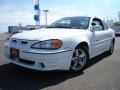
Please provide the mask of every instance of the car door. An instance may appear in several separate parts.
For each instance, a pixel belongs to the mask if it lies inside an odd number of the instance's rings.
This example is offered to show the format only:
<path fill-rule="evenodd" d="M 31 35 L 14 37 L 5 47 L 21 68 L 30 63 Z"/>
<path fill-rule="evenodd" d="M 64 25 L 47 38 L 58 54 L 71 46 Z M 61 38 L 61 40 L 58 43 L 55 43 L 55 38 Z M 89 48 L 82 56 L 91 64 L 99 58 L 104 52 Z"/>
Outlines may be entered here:
<path fill-rule="evenodd" d="M 102 27 L 101 29 L 95 29 L 91 31 L 92 35 L 91 41 L 92 55 L 93 57 L 98 55 L 104 52 L 106 47 L 106 42 L 107 36 L 106 29 L 105 31 L 104 26 L 101 20 L 97 18 L 94 18 L 91 24 L 91 26 L 98 25 Z"/>
<path fill-rule="evenodd" d="M 112 34 L 113 35 L 111 32 L 111 31 L 110 27 L 109 29 L 106 23 L 102 21 L 103 22 L 104 30 L 103 29 L 104 33 L 104 39 L 105 37 L 104 41 L 104 45 L 103 49 L 104 51 L 108 51 L 110 48 L 110 46 L 113 38 Z"/>

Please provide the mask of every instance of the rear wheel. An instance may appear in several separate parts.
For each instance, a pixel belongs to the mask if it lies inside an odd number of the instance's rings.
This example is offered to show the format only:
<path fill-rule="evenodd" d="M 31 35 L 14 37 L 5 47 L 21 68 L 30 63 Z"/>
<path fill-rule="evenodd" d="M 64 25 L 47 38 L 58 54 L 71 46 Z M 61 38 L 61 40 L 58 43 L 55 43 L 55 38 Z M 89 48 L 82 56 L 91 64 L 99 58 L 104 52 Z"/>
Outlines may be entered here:
<path fill-rule="evenodd" d="M 72 72 L 79 72 L 83 70 L 87 62 L 88 58 L 88 50 L 84 47 L 80 47 L 76 49 L 74 50 L 76 51 L 74 51 L 71 63 L 70 70 Z"/>
<path fill-rule="evenodd" d="M 112 41 L 110 47 L 109 51 L 108 52 L 109 55 L 112 55 L 114 50 L 114 41 Z"/>

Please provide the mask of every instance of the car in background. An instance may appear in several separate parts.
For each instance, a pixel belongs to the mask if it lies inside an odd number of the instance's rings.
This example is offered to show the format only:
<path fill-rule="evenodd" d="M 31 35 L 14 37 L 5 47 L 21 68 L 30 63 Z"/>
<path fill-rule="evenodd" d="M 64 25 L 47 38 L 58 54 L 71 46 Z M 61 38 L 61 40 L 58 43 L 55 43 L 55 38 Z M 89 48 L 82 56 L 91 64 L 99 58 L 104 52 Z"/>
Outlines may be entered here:
<path fill-rule="evenodd" d="M 25 27 L 25 29 L 23 30 L 19 30 L 19 34 L 20 33 L 24 31 L 29 31 L 39 29 L 38 27 Z"/>
<path fill-rule="evenodd" d="M 114 50 L 115 38 L 115 31 L 112 29 L 107 27 L 106 23 L 103 22 L 100 18 L 94 17 L 81 16 L 77 16 L 75 17 L 66 17 L 59 20 L 58 20 L 47 27 L 40 30 L 24 31 L 24 32 L 13 35 L 5 45 L 5 55 L 7 59 L 5 60 L 7 60 L 19 66 L 20 66 L 32 69 L 44 71 L 57 70 L 69 70 L 72 72 L 79 72 L 83 70 L 88 62 L 88 60 L 105 52 L 112 54 Z"/>
<path fill-rule="evenodd" d="M 115 35 L 116 37 L 120 37 L 120 26 L 115 25 L 112 27 L 115 31 Z"/>
<path fill-rule="evenodd" d="M 115 35 L 116 37 L 120 37 L 120 28 L 116 30 L 115 31 Z"/>
<path fill-rule="evenodd" d="M 120 32 L 116 32 L 115 35 L 116 37 L 120 37 Z"/>

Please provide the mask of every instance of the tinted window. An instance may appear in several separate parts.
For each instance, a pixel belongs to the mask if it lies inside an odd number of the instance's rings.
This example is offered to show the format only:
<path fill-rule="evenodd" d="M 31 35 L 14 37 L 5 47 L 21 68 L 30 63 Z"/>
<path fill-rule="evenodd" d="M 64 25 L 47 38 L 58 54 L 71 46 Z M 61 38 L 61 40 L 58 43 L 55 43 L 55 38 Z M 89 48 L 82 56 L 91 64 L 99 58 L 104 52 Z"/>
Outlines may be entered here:
<path fill-rule="evenodd" d="M 48 28 L 68 28 L 81 29 L 87 29 L 89 25 L 90 17 L 65 17 L 67 18 L 63 18 L 55 22 L 47 27 Z"/>
<path fill-rule="evenodd" d="M 104 27 L 103 23 L 100 19 L 96 18 L 94 18 L 92 22 L 92 26 L 93 24 L 96 25 L 100 25 L 102 28 L 103 31 L 105 27 Z"/>

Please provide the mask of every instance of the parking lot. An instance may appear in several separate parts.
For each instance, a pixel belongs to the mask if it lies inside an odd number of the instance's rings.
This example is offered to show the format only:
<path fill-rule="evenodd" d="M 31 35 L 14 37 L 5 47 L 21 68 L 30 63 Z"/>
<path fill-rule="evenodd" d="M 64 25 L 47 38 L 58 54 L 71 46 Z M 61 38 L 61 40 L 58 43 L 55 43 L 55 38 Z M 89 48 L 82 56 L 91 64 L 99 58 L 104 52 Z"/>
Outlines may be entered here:
<path fill-rule="evenodd" d="M 76 74 L 70 74 L 69 72 L 65 71 L 61 71 L 43 72 L 37 71 L 19 67 L 8 62 L 4 60 L 4 58 L 3 51 L 4 53 L 3 44 L 5 43 L 4 39 L 1 39 L 0 42 L 0 90 L 42 90 L 40 89 L 45 90 L 120 90 L 120 38 L 116 38 L 115 50 L 113 54 L 113 55 L 110 56 L 106 54 L 103 54 L 97 57 L 90 60 L 86 68 L 83 72 Z"/>

